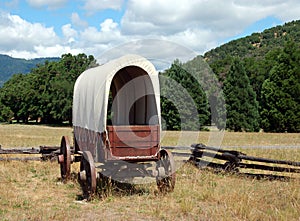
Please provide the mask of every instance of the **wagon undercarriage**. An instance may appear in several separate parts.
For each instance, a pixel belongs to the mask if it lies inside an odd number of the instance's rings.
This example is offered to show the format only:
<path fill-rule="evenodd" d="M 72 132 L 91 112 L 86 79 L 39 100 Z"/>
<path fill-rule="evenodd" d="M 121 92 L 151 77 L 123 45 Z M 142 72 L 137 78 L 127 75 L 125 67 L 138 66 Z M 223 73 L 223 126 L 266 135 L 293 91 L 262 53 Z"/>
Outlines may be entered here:
<path fill-rule="evenodd" d="M 80 171 L 78 174 L 78 179 L 82 187 L 83 191 L 88 198 L 96 192 L 97 184 L 106 178 L 112 179 L 119 182 L 128 183 L 132 183 L 134 179 L 141 178 L 155 178 L 160 192 L 169 192 L 174 189 L 176 176 L 175 173 L 175 162 L 172 153 L 164 149 L 160 149 L 156 155 L 152 156 L 139 156 L 123 157 L 123 160 L 120 160 L 120 156 L 115 159 L 111 158 L 103 162 L 95 162 L 92 153 L 89 151 L 77 151 L 70 147 L 69 137 L 63 136 L 61 142 L 60 151 L 57 156 L 61 171 L 61 177 L 63 181 L 69 180 L 71 176 L 71 164 L 75 162 L 80 162 Z M 115 148 L 121 148 L 114 144 L 115 153 L 119 153 Z M 149 148 L 144 147 L 144 150 L 149 150 Z M 132 148 L 131 151 L 134 152 L 135 148 Z"/>
<path fill-rule="evenodd" d="M 175 184 L 175 164 L 174 159 L 172 155 L 169 151 L 163 149 L 159 152 L 157 161 L 144 161 L 140 162 L 134 161 L 124 161 L 118 160 L 110 161 L 103 163 L 95 163 L 93 159 L 92 154 L 88 151 L 84 151 L 82 154 L 80 164 L 80 171 L 78 174 L 78 179 L 82 186 L 83 191 L 85 196 L 89 198 L 91 196 L 96 193 L 97 187 L 97 183 L 105 182 L 106 179 L 108 179 L 123 183 L 134 183 L 136 179 L 142 178 L 144 179 L 155 178 L 157 183 L 158 188 L 160 192 L 168 192 L 173 191 Z"/>

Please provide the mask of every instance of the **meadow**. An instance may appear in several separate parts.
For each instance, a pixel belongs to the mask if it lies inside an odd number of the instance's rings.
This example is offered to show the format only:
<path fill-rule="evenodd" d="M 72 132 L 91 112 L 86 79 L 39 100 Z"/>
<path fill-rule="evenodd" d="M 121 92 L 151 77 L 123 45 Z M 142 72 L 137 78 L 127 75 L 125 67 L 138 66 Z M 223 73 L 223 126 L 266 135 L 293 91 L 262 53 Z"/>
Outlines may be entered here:
<path fill-rule="evenodd" d="M 290 175 L 292 179 L 282 180 L 254 179 L 237 174 L 217 173 L 209 169 L 200 170 L 191 164 L 185 164 L 178 168 L 176 184 L 174 192 L 162 196 L 158 191 L 155 182 L 141 185 L 125 185 L 121 186 L 111 185 L 106 192 L 89 202 L 82 200 L 82 192 L 76 178 L 76 174 L 79 164 L 72 165 L 73 179 L 65 184 L 61 183 L 59 165 L 55 162 L 42 162 L 34 161 L 28 162 L 0 161 L 0 220 L 291 220 L 300 221 L 300 178 Z M 287 160 L 300 161 L 300 134 L 242 133 L 225 132 L 222 144 L 225 148 L 233 147 L 249 155 Z M 72 127 L 56 127 L 13 124 L 15 125 L 0 125 L 0 144 L 2 148 L 19 147 L 37 147 L 41 145 L 59 145 L 62 134 L 72 137 Z M 168 131 L 165 135 L 162 144 L 167 146 L 175 143 L 180 133 Z M 210 132 L 199 132 L 199 143 L 206 143 L 210 137 Z M 190 142 L 187 134 L 182 136 L 187 138 L 185 142 Z"/>

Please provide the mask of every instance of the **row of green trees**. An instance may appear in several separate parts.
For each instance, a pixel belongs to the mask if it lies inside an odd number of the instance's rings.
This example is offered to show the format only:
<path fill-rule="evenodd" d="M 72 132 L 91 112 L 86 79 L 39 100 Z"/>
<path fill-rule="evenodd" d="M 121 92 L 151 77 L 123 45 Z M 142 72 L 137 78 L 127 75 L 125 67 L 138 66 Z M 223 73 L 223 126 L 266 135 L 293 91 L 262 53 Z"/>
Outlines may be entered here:
<path fill-rule="evenodd" d="M 300 45 L 290 40 L 283 48 L 276 48 L 268 52 L 263 59 L 256 59 L 252 57 L 243 59 L 229 56 L 222 60 L 215 62 L 211 65 L 219 77 L 220 81 L 224 83 L 223 87 L 226 100 L 227 116 L 227 128 L 236 131 L 257 131 L 261 128 L 267 132 L 300 132 Z"/>
<path fill-rule="evenodd" d="M 80 54 L 76 56 L 69 54 L 64 54 L 58 62 L 46 62 L 43 65 L 39 65 L 28 74 L 15 74 L 6 82 L 0 90 L 0 121 L 6 121 L 13 119 L 19 121 L 21 120 L 26 123 L 29 119 L 41 121 L 43 123 L 60 123 L 64 121 L 72 121 L 72 105 L 73 89 L 75 81 L 80 74 L 89 67 L 96 65 L 96 61 L 93 56 L 88 56 L 84 54 Z"/>
<path fill-rule="evenodd" d="M 288 41 L 283 48 L 276 48 L 270 51 L 263 57 L 246 57 L 242 58 L 233 56 L 227 56 L 210 64 L 221 85 L 216 82 L 211 83 L 207 77 L 203 78 L 208 73 L 207 68 L 203 62 L 203 58 L 199 56 L 185 64 L 175 61 L 170 68 L 163 72 L 162 75 L 173 79 L 185 88 L 193 99 L 198 113 L 197 123 L 202 126 L 213 123 L 220 129 L 224 128 L 226 121 L 226 128 L 233 131 L 258 131 L 262 129 L 267 132 L 300 132 L 300 45 L 292 41 Z M 183 126 L 191 129 L 195 128 L 195 122 L 182 122 L 180 111 L 185 110 L 183 113 L 189 113 L 190 105 L 186 100 L 181 101 L 182 105 L 174 105 L 163 97 L 162 108 L 163 110 L 162 115 L 167 125 L 168 129 L 180 128 Z M 180 100 L 184 95 L 172 86 L 171 92 L 176 98 L 172 100 Z M 201 85 L 195 78 L 195 70 L 202 75 L 202 78 L 207 85 Z M 209 93 L 209 89 L 215 86 L 220 87 L 224 93 L 220 97 L 214 88 L 213 93 Z M 222 108 L 222 104 L 226 109 L 226 118 Z M 211 113 L 216 112 L 215 119 Z"/>
<path fill-rule="evenodd" d="M 270 72 L 268 77 L 264 82 L 262 86 L 260 103 L 261 109 L 261 127 L 266 131 L 270 131 L 281 132 L 285 131 L 290 132 L 300 132 L 300 49 L 300 45 L 292 42 L 289 42 L 284 49 L 280 51 L 275 61 L 276 61 Z"/>

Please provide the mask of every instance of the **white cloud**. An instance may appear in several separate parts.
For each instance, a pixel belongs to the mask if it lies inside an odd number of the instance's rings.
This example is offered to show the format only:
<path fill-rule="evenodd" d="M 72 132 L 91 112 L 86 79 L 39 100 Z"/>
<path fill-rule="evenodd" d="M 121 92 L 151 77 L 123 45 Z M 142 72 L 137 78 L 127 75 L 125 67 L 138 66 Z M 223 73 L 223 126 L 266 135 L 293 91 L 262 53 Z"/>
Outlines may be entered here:
<path fill-rule="evenodd" d="M 77 32 L 71 28 L 71 25 L 66 25 L 62 27 L 62 31 L 66 40 L 60 39 L 54 31 L 54 27 L 46 27 L 39 23 L 31 23 L 24 20 L 16 15 L 12 15 L 5 13 L 0 13 L 0 53 L 9 55 L 14 57 L 21 58 L 51 57 L 59 57 L 63 54 L 68 53 L 78 53 L 83 51 L 79 48 L 73 48 L 67 43 L 73 43 L 72 40 L 77 37 Z"/>
<path fill-rule="evenodd" d="M 199 47 L 202 51 L 206 51 L 217 45 L 217 43 L 216 39 L 212 39 L 213 34 L 214 35 L 211 31 L 202 29 L 188 29 L 182 32 L 179 32 L 175 34 L 164 37 L 162 39 L 180 43 L 182 45 L 192 50 L 199 49 Z"/>
<path fill-rule="evenodd" d="M 78 14 L 79 13 L 72 13 L 71 18 L 72 23 L 76 26 L 81 27 L 88 27 L 88 23 L 86 21 L 82 20 Z"/>
<path fill-rule="evenodd" d="M 78 37 L 78 32 L 74 29 L 72 28 L 71 24 L 67 24 L 63 26 L 62 27 L 62 32 L 66 42 L 70 44 L 72 44 L 76 42 L 76 38 Z"/>
<path fill-rule="evenodd" d="M 46 6 L 50 9 L 56 9 L 61 7 L 69 0 L 26 0 L 30 6 L 37 8 L 43 7 Z"/>
<path fill-rule="evenodd" d="M 74 38 L 78 36 L 78 32 L 74 29 L 72 28 L 71 24 L 67 24 L 63 26 L 62 25 L 62 29 L 63 35 L 67 38 Z"/>
<path fill-rule="evenodd" d="M 300 2 L 295 0 L 285 1 L 287 0 L 272 0 L 262 1 L 256 0 L 252 1 L 238 0 L 225 1 L 215 0 L 191 0 L 187 2 L 179 0 L 149 0 L 145 1 L 135 0 L 129 0 L 127 4 L 127 9 L 121 21 L 121 33 L 128 36 L 135 35 L 146 36 L 150 34 L 180 43 L 201 53 L 214 47 L 224 40 L 242 33 L 246 28 L 255 22 L 267 17 L 272 16 L 282 20 L 283 22 L 295 19 L 299 19 Z"/>
<path fill-rule="evenodd" d="M 3 51 L 3 49 L 26 50 L 30 50 L 36 45 L 42 44 L 48 46 L 55 44 L 59 39 L 54 31 L 53 27 L 48 28 L 38 23 L 30 23 L 22 19 L 16 15 L 12 15 L 4 13 L 0 13 L 0 47 Z"/>
<path fill-rule="evenodd" d="M 97 57 L 107 50 L 133 40 L 143 40 L 133 46 L 138 47 L 142 43 L 148 43 L 147 39 L 152 39 L 172 41 L 195 51 L 201 54 L 210 49 L 217 46 L 225 40 L 240 34 L 248 27 L 255 22 L 267 17 L 275 17 L 283 22 L 299 19 L 300 5 L 299 0 L 268 0 L 264 1 L 256 0 L 251 1 L 241 0 L 231 0 L 227 1 L 215 0 L 191 0 L 187 1 L 177 0 L 149 0 L 145 1 L 135 0 L 121 0 L 113 1 L 103 0 L 99 1 L 85 0 L 83 9 L 91 13 L 107 9 L 120 10 L 126 2 L 125 11 L 120 23 L 109 17 L 96 27 L 89 26 L 85 19 L 75 12 L 70 16 L 71 20 L 70 24 L 66 24 L 61 27 L 62 33 L 60 38 L 53 27 L 47 27 L 39 23 L 31 23 L 15 15 L 0 13 L 0 52 L 4 53 L 29 57 L 51 55 L 57 56 L 69 52 L 75 53 L 80 52 L 91 54 Z M 32 6 L 39 7 L 45 6 L 52 7 L 58 7 L 68 0 L 27 0 Z M 145 51 L 160 50 L 155 47 L 142 47 Z M 165 52 L 171 53 L 171 46 L 162 54 L 166 56 Z M 121 52 L 126 53 L 127 47 Z"/>
<path fill-rule="evenodd" d="M 38 45 L 40 46 L 35 46 L 33 51 L 15 50 L 4 51 L 0 50 L 0 53 L 3 54 L 7 54 L 15 58 L 22 58 L 29 59 L 43 57 L 59 57 L 63 54 L 69 53 L 76 54 L 83 52 L 79 49 L 73 49 L 67 46 L 58 45 L 54 45 L 49 47 L 44 47 L 46 46 Z"/>
<path fill-rule="evenodd" d="M 100 25 L 100 30 L 94 27 L 89 27 L 82 31 L 80 35 L 81 41 L 84 42 L 85 46 L 87 46 L 93 44 L 110 44 L 110 45 L 119 43 L 126 39 L 126 37 L 121 35 L 120 31 L 118 28 L 118 24 L 116 23 L 111 19 L 107 19 L 102 23 Z"/>
<path fill-rule="evenodd" d="M 0 48 L 0 54 L 6 54 L 15 58 L 22 58 L 29 59 L 43 57 L 59 57 L 63 54 L 69 53 L 74 54 L 82 53 L 84 51 L 83 50 L 78 48 L 74 49 L 69 46 L 65 46 L 57 44 L 56 45 L 48 46 L 40 45 L 34 46 L 32 50 L 17 50 L 13 49 L 7 50 L 1 50 Z"/>
<path fill-rule="evenodd" d="M 255 19 L 259 19 L 259 13 L 256 13 L 249 11 L 245 8 L 234 4 L 234 2 L 213 0 L 207 1 L 200 1 L 192 0 L 187 3 L 180 0 L 163 0 L 165 1 L 155 0 L 142 1 L 136 0 L 130 0 L 128 3 L 128 8 L 122 20 L 123 31 L 129 34 L 136 33 L 144 33 L 147 31 L 153 31 L 159 34 L 165 35 L 174 34 L 192 28 L 209 29 L 218 31 L 224 29 L 228 30 L 228 32 L 232 33 L 232 31 L 239 30 L 243 24 L 250 24 Z"/>
<path fill-rule="evenodd" d="M 101 31 L 106 32 L 115 31 L 118 25 L 119 24 L 115 23 L 112 19 L 107 19 L 102 23 L 100 24 L 101 28 Z"/>
<path fill-rule="evenodd" d="M 84 9 L 90 14 L 107 9 L 119 10 L 121 9 L 124 2 L 124 0 L 85 0 L 85 2 Z"/>
<path fill-rule="evenodd" d="M 38 57 L 59 57 L 63 54 L 69 53 L 73 54 L 77 54 L 82 52 L 82 50 L 77 48 L 72 48 L 68 46 L 65 46 L 57 44 L 52 46 L 47 47 L 43 45 L 39 45 L 34 48 Z"/>

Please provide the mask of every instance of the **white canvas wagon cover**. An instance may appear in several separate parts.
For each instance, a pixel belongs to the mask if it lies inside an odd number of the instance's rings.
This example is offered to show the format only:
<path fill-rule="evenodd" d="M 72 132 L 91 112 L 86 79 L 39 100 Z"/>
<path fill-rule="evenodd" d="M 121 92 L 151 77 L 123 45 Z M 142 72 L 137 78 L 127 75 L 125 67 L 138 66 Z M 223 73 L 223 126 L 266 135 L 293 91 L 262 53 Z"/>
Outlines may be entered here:
<path fill-rule="evenodd" d="M 106 131 L 107 117 L 107 110 L 109 99 L 109 94 L 112 89 L 117 93 L 112 106 L 113 112 L 113 125 L 146 124 L 160 124 L 160 91 L 158 73 L 152 63 L 143 57 L 136 55 L 126 55 L 97 67 L 89 69 L 82 73 L 77 79 L 74 87 L 73 102 L 73 126 L 84 128 L 100 133 Z M 134 119 L 130 119 L 130 111 L 131 113 L 134 105 Z"/>

